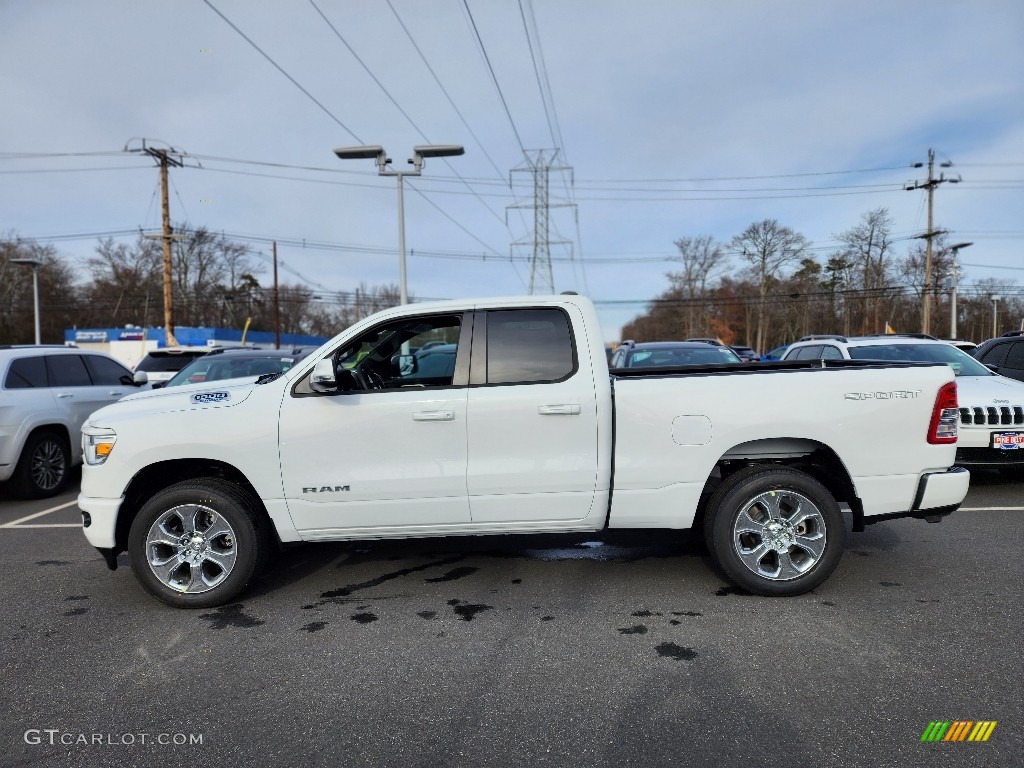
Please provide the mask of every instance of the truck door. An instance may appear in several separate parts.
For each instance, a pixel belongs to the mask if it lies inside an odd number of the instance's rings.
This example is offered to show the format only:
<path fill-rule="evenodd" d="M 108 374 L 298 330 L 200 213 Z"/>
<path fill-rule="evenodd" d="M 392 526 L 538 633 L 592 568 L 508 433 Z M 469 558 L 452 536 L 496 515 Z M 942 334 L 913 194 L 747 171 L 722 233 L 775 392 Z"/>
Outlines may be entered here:
<path fill-rule="evenodd" d="M 580 520 L 590 515 L 598 482 L 598 421 L 595 376 L 589 355 L 577 353 L 588 346 L 577 344 L 568 312 L 578 310 L 547 307 L 482 311 L 476 315 L 468 406 L 468 489 L 473 523 Z"/>
<path fill-rule="evenodd" d="M 375 326 L 332 354 L 342 378 L 353 378 L 362 385 L 348 391 L 321 393 L 312 391 L 306 376 L 285 393 L 280 412 L 280 452 L 284 492 L 295 527 L 309 539 L 345 530 L 365 530 L 369 535 L 387 528 L 407 529 L 470 523 L 466 484 L 466 409 L 470 329 L 464 326 L 462 314 L 407 317 Z"/>

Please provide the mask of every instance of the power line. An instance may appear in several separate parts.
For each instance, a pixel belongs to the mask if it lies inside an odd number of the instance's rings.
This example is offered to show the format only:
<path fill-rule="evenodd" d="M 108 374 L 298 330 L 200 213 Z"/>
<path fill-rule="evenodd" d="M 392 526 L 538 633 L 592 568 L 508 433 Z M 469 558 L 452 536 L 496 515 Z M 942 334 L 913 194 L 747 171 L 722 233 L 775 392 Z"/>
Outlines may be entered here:
<path fill-rule="evenodd" d="M 314 0 L 309 0 L 309 2 L 332 31 L 365 71 L 412 127 L 416 130 L 426 143 L 433 143 L 392 95 L 378 78 L 316 4 Z M 461 177 L 448 160 L 443 161 L 461 182 L 462 181 L 470 191 L 491 214 L 501 221 L 501 217 L 487 205 L 485 201 Z"/>
<path fill-rule="evenodd" d="M 479 147 L 485 157 L 497 173 L 498 178 L 502 179 L 503 173 L 488 153 L 482 142 L 473 130 L 464 116 L 457 106 L 417 43 L 390 0 L 385 0 L 396 19 L 429 72 L 462 123 Z M 500 183 L 505 184 L 504 179 Z"/>
<path fill-rule="evenodd" d="M 207 5 L 256 50 L 272 65 L 326 114 L 360 144 L 365 143 L 360 138 L 296 80 L 289 74 L 261 48 L 222 13 L 208 0 L 202 0 Z"/>
<path fill-rule="evenodd" d="M 523 153 L 526 154 L 525 148 L 510 111 L 506 100 L 501 88 L 481 37 L 480 33 L 468 4 L 468 0 L 463 0 L 463 6 L 470 22 L 473 31 L 480 50 L 484 58 L 493 83 L 497 91 L 514 134 L 518 145 Z"/>

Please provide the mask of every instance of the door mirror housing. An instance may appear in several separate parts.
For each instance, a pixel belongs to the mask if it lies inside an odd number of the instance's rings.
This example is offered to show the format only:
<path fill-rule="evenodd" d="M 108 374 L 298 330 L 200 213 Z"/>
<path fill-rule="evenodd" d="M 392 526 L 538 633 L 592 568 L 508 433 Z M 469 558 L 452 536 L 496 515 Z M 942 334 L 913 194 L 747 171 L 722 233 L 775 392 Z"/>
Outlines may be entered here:
<path fill-rule="evenodd" d="M 418 369 L 418 365 L 417 358 L 411 354 L 400 354 L 395 356 L 392 360 L 394 368 L 399 376 L 408 376 L 416 373 Z"/>
<path fill-rule="evenodd" d="M 338 383 L 334 368 L 334 362 L 332 358 L 326 358 L 318 361 L 315 365 L 310 375 L 309 382 L 310 389 L 316 392 L 326 393 L 327 392 L 334 392 L 338 390 Z"/>
<path fill-rule="evenodd" d="M 145 385 L 149 383 L 148 373 L 145 371 L 135 371 L 132 378 L 132 383 L 136 386 L 141 386 Z"/>

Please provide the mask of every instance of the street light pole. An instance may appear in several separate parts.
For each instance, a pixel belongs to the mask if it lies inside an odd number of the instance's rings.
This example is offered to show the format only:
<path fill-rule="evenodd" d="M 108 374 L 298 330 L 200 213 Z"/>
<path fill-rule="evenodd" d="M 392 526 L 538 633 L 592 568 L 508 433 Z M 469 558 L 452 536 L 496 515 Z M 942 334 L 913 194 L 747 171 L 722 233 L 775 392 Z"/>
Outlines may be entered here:
<path fill-rule="evenodd" d="M 418 145 L 413 147 L 413 157 L 407 161 L 413 166 L 413 170 L 398 170 L 388 167 L 392 162 L 381 145 L 366 145 L 364 146 L 338 148 L 333 151 L 339 159 L 375 159 L 379 176 L 393 176 L 397 178 L 397 192 L 399 259 L 399 278 L 400 302 L 403 306 L 408 303 L 408 289 L 407 284 L 403 181 L 405 176 L 421 176 L 424 158 L 433 157 L 457 156 L 464 154 L 464 148 L 460 145 Z"/>
<path fill-rule="evenodd" d="M 1001 297 L 994 294 L 991 298 L 993 306 L 993 315 L 992 338 L 998 337 L 997 323 L 998 309 L 997 311 L 998 303 L 1001 299 Z"/>
<path fill-rule="evenodd" d="M 41 260 L 30 258 L 16 258 L 9 261 L 13 263 L 31 267 L 33 276 L 34 323 L 35 344 L 40 346 L 41 342 L 40 314 L 39 303 L 38 276 L 38 269 L 42 264 Z"/>
<path fill-rule="evenodd" d="M 964 242 L 951 246 L 953 263 L 952 268 L 951 305 L 950 338 L 957 339 L 957 307 L 958 267 L 957 256 L 960 249 L 973 245 L 973 242 Z"/>

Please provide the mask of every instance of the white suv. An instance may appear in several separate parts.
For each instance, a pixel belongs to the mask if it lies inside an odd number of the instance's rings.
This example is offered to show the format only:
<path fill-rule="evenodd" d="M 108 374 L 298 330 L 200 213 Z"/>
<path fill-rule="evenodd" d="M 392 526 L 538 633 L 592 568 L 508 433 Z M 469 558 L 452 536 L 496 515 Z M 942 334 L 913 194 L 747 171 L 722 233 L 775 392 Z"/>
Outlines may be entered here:
<path fill-rule="evenodd" d="M 92 412 L 140 389 L 140 385 L 133 383 L 133 374 L 113 358 L 103 354 L 63 346 L 0 346 L 0 481 L 11 480 L 14 493 L 31 498 L 42 498 L 55 495 L 65 488 L 71 467 L 82 460 L 80 433 L 82 424 Z"/>
<path fill-rule="evenodd" d="M 146 379 L 138 378 L 143 383 L 149 383 L 155 388 L 161 388 L 179 371 L 197 358 L 203 356 L 211 351 L 211 347 L 190 346 L 160 348 L 149 351 L 134 367 L 135 372 L 146 372 Z"/>
<path fill-rule="evenodd" d="M 1024 383 L 993 373 L 990 369 L 948 342 L 919 334 L 891 334 L 859 337 L 827 336 L 808 336 L 791 345 L 782 357 L 784 361 L 818 359 L 830 360 L 853 359 L 870 359 L 897 362 L 914 361 L 946 362 L 953 368 L 956 378 L 960 418 L 956 462 L 958 466 L 997 468 L 1012 476 L 1024 478 Z"/>

